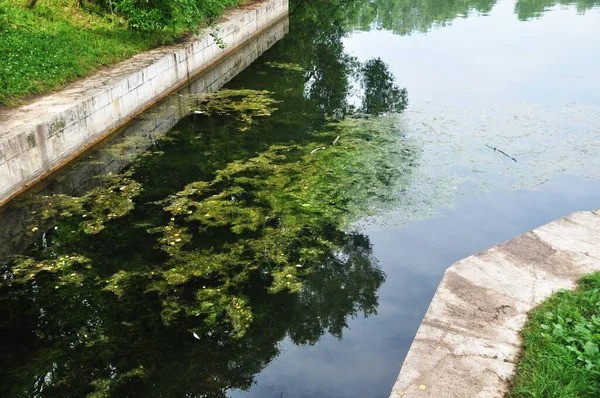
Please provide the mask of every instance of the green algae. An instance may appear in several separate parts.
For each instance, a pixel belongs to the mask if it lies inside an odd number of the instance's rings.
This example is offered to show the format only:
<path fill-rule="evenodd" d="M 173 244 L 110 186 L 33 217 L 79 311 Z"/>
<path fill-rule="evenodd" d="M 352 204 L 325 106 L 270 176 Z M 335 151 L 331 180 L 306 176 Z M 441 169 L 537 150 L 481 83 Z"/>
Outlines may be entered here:
<path fill-rule="evenodd" d="M 144 234 L 145 245 L 150 247 L 147 259 L 108 269 L 89 270 L 93 255 L 86 246 L 86 235 L 98 235 L 102 239 L 114 240 L 115 230 L 104 233 L 107 225 L 132 213 L 136 208 L 135 199 L 145 191 L 137 168 L 145 169 L 156 160 L 150 153 L 136 160 L 125 173 L 107 176 L 105 184 L 80 197 L 58 195 L 41 197 L 43 219 L 58 220 L 57 229 L 63 246 L 80 250 L 80 254 L 68 253 L 87 268 L 65 271 L 76 283 L 93 276 L 104 292 L 110 292 L 121 300 L 142 283 L 147 294 L 158 294 L 161 302 L 161 318 L 166 325 L 188 317 L 199 317 L 208 324 L 229 323 L 235 336 L 242 337 L 253 322 L 252 307 L 243 290 L 256 274 L 265 279 L 265 290 L 272 294 L 301 292 L 304 278 L 338 247 L 327 236 L 329 230 L 348 231 L 353 223 L 366 216 L 378 214 L 395 207 L 400 197 L 394 194 L 410 183 L 412 168 L 418 153 L 413 144 L 397 133 L 397 119 L 393 117 L 347 118 L 326 122 L 302 142 L 272 144 L 250 157 L 230 161 L 214 172 L 212 179 L 190 182 L 179 191 L 154 203 L 154 216 L 137 225 L 135 234 Z M 207 96 L 186 96 L 186 101 L 198 101 L 205 117 L 229 117 L 236 129 L 245 130 L 253 125 L 255 118 L 265 118 L 278 109 L 273 106 L 279 102 L 269 90 L 221 90 Z M 13 261 L 14 283 L 35 279 L 39 271 L 58 272 L 61 261 L 54 258 L 39 262 L 32 258 L 22 257 Z M 228 236 L 217 245 L 202 243 L 207 237 L 215 234 Z M 174 132 L 160 140 L 162 145 L 179 145 Z M 147 262 L 152 257 L 163 259 L 158 262 Z"/>
<path fill-rule="evenodd" d="M 319 2 L 320 13 L 312 12 L 317 3 L 304 2 L 296 13 L 295 37 L 266 53 L 224 92 L 208 95 L 180 95 L 174 100 L 177 117 L 193 112 L 163 137 L 153 134 L 150 150 L 136 160 L 128 172 L 109 177 L 105 186 L 84 197 L 62 196 L 42 199 L 46 219 L 34 227 L 48 242 L 39 243 L 1 269 L 8 283 L 0 284 L 0 320 L 3 342 L 4 374 L 9 383 L 0 383 L 0 396 L 193 396 L 224 397 L 230 389 L 249 389 L 257 373 L 279 354 L 279 342 L 286 337 L 296 344 L 316 344 L 325 333 L 341 339 L 351 317 L 376 314 L 378 303 L 377 291 L 386 278 L 373 256 L 370 240 L 360 232 L 358 221 L 399 209 L 404 219 L 415 219 L 439 205 L 453 203 L 461 192 L 449 156 L 491 174 L 496 167 L 483 168 L 494 154 L 480 150 L 477 135 L 467 129 L 464 149 L 448 143 L 452 121 L 440 119 L 439 110 L 431 108 L 429 116 L 415 115 L 416 121 L 438 119 L 439 139 L 420 129 L 402 127 L 407 118 L 388 114 L 402 111 L 409 105 L 407 92 L 396 85 L 391 74 L 380 60 L 361 62 L 344 52 L 342 39 L 352 18 L 351 3 Z M 118 160 L 131 158 L 130 149 L 145 145 L 143 139 L 135 138 L 110 147 L 107 153 Z M 534 127 L 546 136 L 538 141 L 550 146 L 545 129 Z M 401 132 L 411 130 L 415 139 L 407 139 Z M 167 113 L 148 123 L 153 126 Z"/>
<path fill-rule="evenodd" d="M 274 105 L 278 103 L 272 96 L 272 91 L 243 89 L 237 90 L 224 89 L 210 94 L 204 94 L 199 97 L 201 101 L 198 107 L 198 111 L 208 116 L 215 115 L 228 115 L 233 114 L 238 120 L 244 124 L 240 128 L 241 132 L 248 129 L 248 125 L 253 123 L 254 118 L 270 116 L 277 109 Z"/>
<path fill-rule="evenodd" d="M 184 189 L 157 203 L 163 208 L 165 225 L 146 228 L 146 232 L 154 241 L 154 247 L 166 254 L 165 262 L 153 266 L 141 265 L 127 270 L 119 269 L 100 283 L 104 290 L 120 297 L 128 294 L 132 284 L 144 279 L 147 292 L 156 292 L 161 298 L 163 320 L 167 325 L 183 317 L 202 316 L 208 323 L 229 322 L 237 336 L 242 336 L 252 323 L 252 309 L 244 297 L 243 288 L 255 273 L 271 280 L 266 289 L 271 293 L 288 292 L 293 293 L 302 290 L 302 279 L 330 253 L 336 250 L 335 244 L 328 239 L 325 231 L 331 228 L 346 230 L 360 217 L 376 214 L 394 206 L 395 198 L 390 193 L 410 179 L 410 165 L 418 153 L 394 131 L 394 118 L 371 118 L 367 119 L 349 119 L 328 123 L 308 141 L 302 144 L 273 145 L 255 157 L 230 163 L 217 172 L 213 181 L 197 181 L 186 185 Z M 135 180 L 133 168 L 124 174 L 108 178 L 106 184 L 79 198 L 61 195 L 43 198 L 47 206 L 42 213 L 44 217 L 66 220 L 61 230 L 72 229 L 64 243 L 77 246 L 77 231 L 93 235 L 99 235 L 111 221 L 128 215 L 135 207 L 134 198 L 142 192 L 142 185 Z M 39 271 L 63 273 L 57 265 L 64 262 L 62 258 L 38 263 L 33 258 L 23 258 L 13 264 L 16 283 L 35 278 Z M 202 237 L 225 230 L 232 237 L 217 247 L 202 247 Z M 69 266 L 60 281 L 68 275 L 76 282 L 84 280 L 87 269 L 72 272 Z M 187 285 L 193 285 L 196 293 L 190 298 Z M 72 257 L 82 263 L 90 263 L 84 256 Z"/>
<path fill-rule="evenodd" d="M 301 65 L 294 63 L 285 63 L 270 61 L 272 62 L 266 62 L 265 65 L 274 68 L 298 72 L 302 72 L 305 70 Z"/>
<path fill-rule="evenodd" d="M 9 283 L 25 283 L 36 278 L 38 274 L 43 272 L 56 274 L 56 283 L 54 287 L 56 289 L 67 284 L 71 284 L 77 286 L 81 286 L 84 279 L 81 270 L 91 267 L 89 260 L 84 257 L 76 255 L 65 255 L 57 258 L 39 261 L 29 257 L 23 256 L 16 256 L 13 261 L 12 272 L 12 276 L 9 280 Z"/>
<path fill-rule="evenodd" d="M 128 214 L 134 207 L 133 199 L 141 192 L 142 185 L 131 178 L 133 170 L 129 170 L 125 173 L 118 175 L 110 175 L 105 177 L 107 183 L 92 190 L 80 198 L 66 195 L 41 196 L 35 199 L 42 207 L 40 214 L 42 219 L 54 219 L 58 217 L 75 217 L 81 220 L 79 224 L 80 229 L 87 234 L 96 234 L 104 229 L 105 223 Z"/>
<path fill-rule="evenodd" d="M 108 177 L 105 185 L 80 197 L 61 195 L 37 198 L 45 221 L 55 223 L 45 234 L 45 240 L 2 269 L 10 282 L 1 286 L 2 329 L 9 339 L 25 329 L 41 335 L 31 351 L 6 348 L 7 363 L 14 364 L 14 386 L 30 391 L 34 376 L 50 395 L 65 396 L 123 396 L 132 390 L 147 395 L 179 396 L 204 394 L 221 398 L 229 388 L 248 388 L 255 374 L 278 354 L 278 342 L 287 335 L 297 344 L 315 344 L 326 332 L 340 339 L 350 317 L 377 313 L 377 290 L 386 277 L 377 266 L 368 239 L 354 230 L 355 221 L 393 207 L 399 198 L 389 192 L 410 181 L 418 150 L 396 130 L 396 117 L 361 118 L 336 94 L 333 102 L 322 96 L 327 84 L 350 84 L 338 73 L 318 73 L 309 93 L 305 88 L 306 74 L 315 74 L 312 66 L 304 62 L 291 67 L 285 61 L 270 65 L 261 91 L 240 87 L 210 95 L 182 95 L 183 107 L 196 112 L 151 146 L 149 152 L 135 160 L 125 173 Z M 133 145 L 122 143 L 109 155 L 119 157 Z M 384 95 L 390 86 L 389 74 L 382 90 L 369 90 L 369 95 Z M 55 264 L 66 257 L 77 260 L 60 271 Z M 347 70 L 362 73 L 359 63 L 348 59 Z M 38 327 L 40 313 L 50 315 Z M 286 82 L 283 90 L 277 86 L 280 78 Z M 402 102 L 391 110 L 399 110 L 407 104 Z M 348 90 L 332 86 L 340 94 Z"/>
<path fill-rule="evenodd" d="M 86 396 L 89 398 L 105 398 L 113 396 L 111 389 L 111 385 L 113 388 L 129 383 L 133 380 L 139 379 L 143 380 L 148 377 L 147 371 L 142 365 L 136 368 L 118 375 L 116 378 L 100 378 L 93 381 L 92 384 L 95 390 Z"/>
<path fill-rule="evenodd" d="M 277 145 L 245 161 L 234 161 L 218 172 L 212 182 L 194 182 L 162 202 L 172 221 L 164 227 L 153 229 L 153 233 L 161 233 L 159 240 L 162 249 L 170 256 L 161 278 L 151 288 L 165 295 L 174 286 L 199 278 L 203 285 L 218 286 L 219 290 L 209 289 L 194 301 L 175 304 L 171 301 L 166 313 L 169 321 L 181 311 L 191 315 L 203 314 L 213 318 L 225 314 L 233 324 L 237 333 L 248 327 L 251 317 L 237 318 L 237 313 L 225 304 L 224 297 L 239 294 L 238 287 L 257 272 L 273 277 L 269 291 L 274 293 L 284 291 L 296 292 L 300 290 L 302 276 L 318 264 L 321 258 L 336 248 L 325 236 L 324 230 L 330 226 L 344 230 L 360 217 L 376 214 L 395 205 L 396 198 L 390 192 L 390 185 L 403 185 L 410 177 L 410 169 L 406 164 L 414 161 L 417 152 L 395 133 L 391 119 L 373 118 L 369 120 L 351 119 L 329 124 L 306 145 Z M 209 234 L 224 228 L 237 238 L 216 249 L 192 250 L 191 243 L 199 238 L 198 234 Z M 313 153 L 313 148 L 329 145 L 320 151 Z"/>

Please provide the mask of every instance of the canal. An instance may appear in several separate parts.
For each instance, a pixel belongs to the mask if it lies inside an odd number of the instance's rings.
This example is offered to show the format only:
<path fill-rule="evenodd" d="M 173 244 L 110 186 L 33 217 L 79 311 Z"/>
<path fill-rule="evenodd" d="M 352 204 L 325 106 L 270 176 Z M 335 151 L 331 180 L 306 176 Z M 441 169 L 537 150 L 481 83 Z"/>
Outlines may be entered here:
<path fill-rule="evenodd" d="M 570 213 L 600 207 L 600 4 L 597 0 L 443 1 L 439 0 L 291 0 L 289 18 L 273 46 L 221 90 L 211 95 L 195 94 L 192 84 L 138 117 L 118 135 L 1 210 L 0 358 L 0 397 L 387 397 L 413 338 L 445 269 L 455 261 Z M 163 132 L 150 133 L 135 126 L 156 125 L 172 122 Z"/>

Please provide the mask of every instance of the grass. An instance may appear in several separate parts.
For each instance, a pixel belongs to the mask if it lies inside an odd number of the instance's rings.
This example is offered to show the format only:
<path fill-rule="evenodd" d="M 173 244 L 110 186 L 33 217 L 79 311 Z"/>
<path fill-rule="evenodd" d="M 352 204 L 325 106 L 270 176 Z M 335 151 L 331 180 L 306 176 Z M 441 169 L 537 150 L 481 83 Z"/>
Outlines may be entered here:
<path fill-rule="evenodd" d="M 13 106 L 18 105 L 27 97 L 59 89 L 68 83 L 82 77 L 88 76 L 101 67 L 113 64 L 140 52 L 162 45 L 171 43 L 186 32 L 185 27 L 174 27 L 153 32 L 139 32 L 129 29 L 125 20 L 118 15 L 104 12 L 87 3 L 81 8 L 77 7 L 77 0 L 39 0 L 34 9 L 27 9 L 25 0 L 0 0 L 0 105 Z"/>
<path fill-rule="evenodd" d="M 599 351 L 600 337 L 600 273 L 595 273 L 581 279 L 579 288 L 574 291 L 562 291 L 554 294 L 531 313 L 529 321 L 522 333 L 524 346 L 514 379 L 509 397 L 600 397 L 600 355 Z"/>

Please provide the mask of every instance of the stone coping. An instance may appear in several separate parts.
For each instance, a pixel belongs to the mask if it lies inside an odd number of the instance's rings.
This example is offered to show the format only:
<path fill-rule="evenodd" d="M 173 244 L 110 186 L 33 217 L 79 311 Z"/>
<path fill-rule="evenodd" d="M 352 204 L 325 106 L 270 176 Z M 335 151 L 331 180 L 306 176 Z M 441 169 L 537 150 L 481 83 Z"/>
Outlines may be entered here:
<path fill-rule="evenodd" d="M 460 397 L 502 397 L 508 390 L 507 382 L 514 372 L 515 364 L 521 348 L 520 332 L 528 318 L 527 313 L 558 289 L 573 289 L 581 276 L 600 270 L 600 209 L 592 212 L 578 212 L 549 223 L 523 235 L 457 262 L 446 271 L 411 346 L 390 396 L 391 398 L 408 397 Z"/>

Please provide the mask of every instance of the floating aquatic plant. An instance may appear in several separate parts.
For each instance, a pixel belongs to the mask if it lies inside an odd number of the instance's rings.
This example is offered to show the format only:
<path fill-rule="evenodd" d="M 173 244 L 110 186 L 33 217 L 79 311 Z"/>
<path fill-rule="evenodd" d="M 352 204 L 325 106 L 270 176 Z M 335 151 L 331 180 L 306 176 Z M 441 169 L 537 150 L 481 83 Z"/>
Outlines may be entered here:
<path fill-rule="evenodd" d="M 269 67 L 287 70 L 299 72 L 301 72 L 305 70 L 302 66 L 296 63 L 284 63 L 271 61 L 269 62 L 265 62 L 265 65 L 269 66 Z"/>
<path fill-rule="evenodd" d="M 272 97 L 273 93 L 265 90 L 252 90 L 248 89 L 234 90 L 223 89 L 213 93 L 186 97 L 189 99 L 197 98 L 198 104 L 198 112 L 207 116 L 216 115 L 232 115 L 242 123 L 239 131 L 246 131 L 249 125 L 253 123 L 254 118 L 270 116 L 277 109 L 274 105 L 279 102 Z"/>
<path fill-rule="evenodd" d="M 41 203 L 42 208 L 40 212 L 42 219 L 54 219 L 58 216 L 65 217 L 77 217 L 81 219 L 80 227 L 87 234 L 95 234 L 104 229 L 105 223 L 113 219 L 119 218 L 129 213 L 134 207 L 133 199 L 139 194 L 142 188 L 140 183 L 132 179 L 133 169 L 119 175 L 110 175 L 105 177 L 106 183 L 81 197 L 75 197 L 64 195 L 43 196 L 34 200 Z"/>

